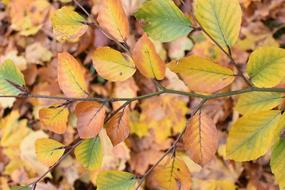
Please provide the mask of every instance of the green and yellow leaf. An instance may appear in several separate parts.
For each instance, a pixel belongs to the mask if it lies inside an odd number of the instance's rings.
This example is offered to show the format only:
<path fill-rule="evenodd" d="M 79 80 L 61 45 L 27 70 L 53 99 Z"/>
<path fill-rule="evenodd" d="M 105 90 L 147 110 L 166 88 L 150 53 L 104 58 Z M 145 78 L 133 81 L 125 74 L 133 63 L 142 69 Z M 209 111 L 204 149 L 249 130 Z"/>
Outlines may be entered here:
<path fill-rule="evenodd" d="M 285 162 L 284 158 L 285 156 L 285 140 L 283 139 L 281 139 L 273 148 L 272 154 L 271 155 L 271 159 L 270 163 L 271 169 L 274 175 L 276 180 L 281 188 L 285 188 Z"/>
<path fill-rule="evenodd" d="M 144 29 L 152 39 L 159 40 L 159 41 L 166 42 L 174 40 L 180 37 L 185 36 L 192 31 L 191 23 L 190 21 L 175 4 L 172 0 L 149 0 L 145 1 L 141 8 L 135 13 L 136 18 L 144 20 Z"/>
<path fill-rule="evenodd" d="M 53 31 L 57 40 L 61 42 L 67 41 L 71 42 L 75 42 L 79 40 L 79 39 L 88 29 L 88 25 L 84 24 L 84 22 L 86 22 L 85 18 L 80 15 L 76 12 L 74 11 L 74 7 L 69 6 L 65 6 L 60 9 L 56 10 L 54 15 L 53 15 L 51 19 L 53 27 Z"/>
<path fill-rule="evenodd" d="M 282 93 L 270 92 L 251 92 L 249 93 L 248 93 L 240 95 L 236 106 L 235 109 L 241 113 L 244 114 L 257 113 L 257 112 L 269 110 L 281 104 L 283 100 L 283 96 Z"/>
<path fill-rule="evenodd" d="M 270 47 L 261 47 L 263 48 L 259 48 L 253 52 L 250 56 L 247 66 L 247 72 L 253 84 L 258 87 L 269 87 L 267 88 L 273 87 L 279 84 L 285 76 L 285 50 L 280 48 Z"/>
<path fill-rule="evenodd" d="M 136 70 L 135 65 L 131 57 L 126 54 L 123 54 L 118 51 L 108 47 L 104 47 L 96 49 L 92 56 L 93 64 L 93 65 L 100 76 L 110 81 L 122 81 L 126 80 L 132 76 L 134 74 Z"/>
<path fill-rule="evenodd" d="M 225 49 L 234 45 L 238 39 L 241 26 L 242 17 L 242 13 L 240 5 L 238 0 L 195 0 L 194 7 L 194 12 L 195 16 L 199 23 L 208 34 L 219 44 Z"/>
<path fill-rule="evenodd" d="M 133 174 L 126 172 L 120 171 L 111 170 L 107 171 L 103 171 L 98 174 L 97 178 L 96 183 L 98 190 L 133 190 L 137 181 L 135 176 Z"/>
<path fill-rule="evenodd" d="M 141 74 L 148 78 L 154 78 L 158 80 L 162 80 L 165 76 L 165 64 L 156 51 L 154 45 L 148 37 L 146 33 L 144 33 L 144 34 L 137 42 L 133 50 L 133 58 L 137 67 Z"/>
<path fill-rule="evenodd" d="M 129 25 L 128 18 L 125 13 L 120 0 L 103 0 L 105 1 L 100 1 L 101 5 L 99 10 L 98 17 L 97 19 L 101 27 L 107 31 L 111 36 L 121 42 L 125 42 L 129 35 Z"/>
<path fill-rule="evenodd" d="M 165 164 L 157 166 L 153 171 L 151 175 L 151 177 L 156 183 L 155 187 L 158 189 L 171 190 L 190 189 L 191 187 L 191 182 L 192 180 L 190 172 L 187 166 L 183 160 L 178 157 L 174 157 L 176 158 L 170 159 Z"/>
<path fill-rule="evenodd" d="M 205 180 L 202 184 L 202 189 L 205 190 L 236 190 L 236 186 L 234 182 L 227 180 Z"/>
<path fill-rule="evenodd" d="M 35 146 L 37 159 L 43 163 L 49 166 L 53 165 L 54 163 L 58 161 L 63 154 L 65 150 L 63 149 L 64 145 L 61 143 L 55 140 L 47 138 L 41 138 L 37 140 L 36 139 Z"/>
<path fill-rule="evenodd" d="M 57 107 L 60 105 L 54 105 L 48 108 L 43 108 L 39 110 L 39 115 L 40 121 L 43 127 L 53 132 L 58 134 L 62 134 L 66 131 L 68 119 L 69 112 L 67 108 L 63 106 L 61 107 Z"/>
<path fill-rule="evenodd" d="M 75 149 L 75 151 L 74 151 L 76 159 L 86 168 L 92 170 L 100 168 L 102 164 L 103 158 L 103 150 L 101 142 L 99 137 L 95 137 L 97 138 L 92 138 L 83 140 Z"/>
<path fill-rule="evenodd" d="M 231 69 L 218 65 L 207 59 L 193 55 L 183 58 L 178 61 L 173 61 L 167 65 L 169 69 L 176 73 L 180 74 L 185 83 L 188 85 L 189 89 L 194 91 L 201 92 L 210 93 L 215 92 L 225 87 L 233 82 L 235 78 L 233 71 Z"/>
<path fill-rule="evenodd" d="M 216 152 L 218 147 L 218 132 L 215 125 L 213 120 L 210 118 L 204 113 L 199 112 L 198 114 L 194 115 L 188 124 L 188 126 L 183 137 L 183 144 L 185 149 L 187 153 L 193 161 L 201 165 L 203 165 L 207 163 L 212 160 L 215 155 Z"/>
<path fill-rule="evenodd" d="M 76 105 L 75 112 L 77 119 L 77 130 L 80 137 L 84 139 L 88 138 L 92 138 L 97 136 L 102 128 L 104 124 L 105 114 L 105 108 L 100 104 L 96 102 L 81 102 Z"/>
<path fill-rule="evenodd" d="M 0 95 L 20 95 L 18 94 L 22 93 L 21 88 L 23 88 L 25 84 L 24 77 L 23 75 L 13 62 L 11 60 L 7 60 L 0 64 Z"/>
<path fill-rule="evenodd" d="M 234 124 L 230 130 L 226 146 L 226 154 L 227 158 L 237 161 L 245 161 L 254 160 L 265 154 L 269 149 L 274 142 L 274 141 L 279 134 L 280 130 L 278 130 L 279 126 L 278 124 L 280 120 L 281 116 L 280 111 L 276 110 L 271 110 L 250 114 L 245 115 L 237 120 Z"/>
<path fill-rule="evenodd" d="M 58 54 L 58 82 L 61 89 L 67 97 L 87 97 L 88 93 L 88 87 L 84 77 L 85 73 L 85 70 L 73 56 L 66 52 L 64 52 Z"/>

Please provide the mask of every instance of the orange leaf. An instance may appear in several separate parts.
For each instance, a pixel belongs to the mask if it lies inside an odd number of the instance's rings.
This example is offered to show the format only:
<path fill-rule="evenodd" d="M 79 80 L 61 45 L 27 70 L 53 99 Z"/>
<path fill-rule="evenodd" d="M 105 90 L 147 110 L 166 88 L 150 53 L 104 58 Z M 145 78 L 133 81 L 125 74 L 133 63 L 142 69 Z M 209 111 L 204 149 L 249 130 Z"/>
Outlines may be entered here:
<path fill-rule="evenodd" d="M 105 1 L 101 1 L 101 6 L 99 10 L 98 17 L 97 19 L 101 27 L 107 31 L 110 35 L 116 39 L 121 42 L 124 42 L 127 38 L 129 34 L 129 26 L 128 19 L 125 13 L 120 0 L 103 0 Z"/>
<path fill-rule="evenodd" d="M 212 159 L 216 152 L 218 144 L 218 135 L 217 130 L 214 123 L 211 118 L 210 118 L 205 114 L 200 112 L 200 113 L 194 116 L 193 117 L 190 121 L 188 128 L 187 128 L 183 138 L 183 143 L 185 148 L 187 152 L 190 156 L 192 160 L 199 164 L 203 165 L 207 163 Z"/>
<path fill-rule="evenodd" d="M 104 122 L 105 115 L 105 111 L 104 106 L 96 102 L 81 102 L 77 104 L 75 109 L 75 113 L 77 117 L 77 127 L 78 133 L 80 137 L 85 139 L 88 138 L 92 138 L 97 136 L 103 126 Z"/>
<path fill-rule="evenodd" d="M 130 131 L 129 128 L 129 124 L 128 117 L 125 112 L 120 112 L 115 115 L 107 122 L 106 127 L 107 134 L 109 137 L 111 141 L 114 146 L 124 141 L 128 136 Z"/>
<path fill-rule="evenodd" d="M 53 106 L 48 108 L 44 108 L 40 109 L 39 114 L 40 121 L 44 128 L 48 129 L 49 130 L 58 134 L 62 134 L 66 131 L 68 118 L 69 112 L 67 108 L 63 107 L 56 107 L 59 105 L 55 105 Z"/>
<path fill-rule="evenodd" d="M 58 54 L 58 82 L 61 89 L 64 93 L 66 96 L 73 97 L 87 97 L 88 93 L 87 92 L 87 84 L 84 77 L 85 71 L 84 69 L 79 63 L 73 56 L 66 52 L 64 52 Z"/>
<path fill-rule="evenodd" d="M 165 64 L 156 51 L 154 46 L 150 39 L 148 38 L 146 32 L 138 41 L 135 46 L 133 50 L 133 58 L 138 69 L 145 77 L 150 78 L 155 78 L 159 80 L 162 80 L 165 76 Z"/>

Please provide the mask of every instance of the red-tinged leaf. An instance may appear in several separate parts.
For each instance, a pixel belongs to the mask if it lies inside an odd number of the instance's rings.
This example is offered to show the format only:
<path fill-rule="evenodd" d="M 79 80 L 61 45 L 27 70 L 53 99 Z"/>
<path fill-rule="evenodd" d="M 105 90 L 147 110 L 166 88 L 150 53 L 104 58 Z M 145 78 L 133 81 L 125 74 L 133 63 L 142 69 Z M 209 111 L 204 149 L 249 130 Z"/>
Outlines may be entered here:
<path fill-rule="evenodd" d="M 189 125 L 184 135 L 183 140 L 184 147 L 191 158 L 192 160 L 201 165 L 203 165 L 209 162 L 214 156 L 216 152 L 218 144 L 218 135 L 217 130 L 214 123 L 211 118 L 210 118 L 205 114 L 200 112 L 200 113 L 194 116 L 193 117 L 190 121 L 188 125 Z"/>
<path fill-rule="evenodd" d="M 165 76 L 165 64 L 156 51 L 154 46 L 150 39 L 148 37 L 146 33 L 138 40 L 133 50 L 133 58 L 138 69 L 145 77 L 150 78 L 155 78 L 158 80 L 162 80 Z"/>
<path fill-rule="evenodd" d="M 40 121 L 44 128 L 48 129 L 49 130 L 58 134 L 62 134 L 66 131 L 68 118 L 69 112 L 67 108 L 63 107 L 56 107 L 59 105 L 55 105 L 53 106 L 48 108 L 44 108 L 40 109 L 39 114 Z"/>
<path fill-rule="evenodd" d="M 124 42 L 127 38 L 129 34 L 129 26 L 128 19 L 125 13 L 120 0 L 105 0 L 100 2 L 101 4 L 98 15 L 97 19 L 101 27 L 107 31 L 110 35 L 116 39 L 121 42 Z"/>
<path fill-rule="evenodd" d="M 96 137 L 102 128 L 104 123 L 105 115 L 105 108 L 100 104 L 96 102 L 81 102 L 77 104 L 75 109 L 75 113 L 77 117 L 77 128 L 79 136 L 84 139 Z"/>
<path fill-rule="evenodd" d="M 58 54 L 58 82 L 61 89 L 67 97 L 87 97 L 88 93 L 88 89 L 87 84 L 84 77 L 85 73 L 85 70 L 73 56 L 66 52 L 64 52 Z"/>
<path fill-rule="evenodd" d="M 111 141 L 114 146 L 124 141 L 128 136 L 130 131 L 129 128 L 129 123 L 127 114 L 124 112 L 119 112 L 110 119 L 108 123 L 107 121 L 106 128 L 107 134 L 109 137 Z"/>

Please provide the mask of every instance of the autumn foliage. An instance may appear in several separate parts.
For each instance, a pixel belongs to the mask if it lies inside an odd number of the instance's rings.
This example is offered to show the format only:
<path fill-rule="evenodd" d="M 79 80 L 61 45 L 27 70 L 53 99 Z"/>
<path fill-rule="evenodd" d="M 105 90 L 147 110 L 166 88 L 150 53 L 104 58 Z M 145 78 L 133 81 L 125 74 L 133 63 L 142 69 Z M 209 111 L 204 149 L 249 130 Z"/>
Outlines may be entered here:
<path fill-rule="evenodd" d="M 159 190 L 223 190 L 246 189 L 250 190 L 285 189 L 285 139 L 284 135 L 285 121 L 284 106 L 285 80 L 285 11 L 285 1 L 230 0 L 27 0 L 1 0 L 0 5 L 0 190 L 52 190 L 57 189 L 138 190 L 142 189 Z"/>

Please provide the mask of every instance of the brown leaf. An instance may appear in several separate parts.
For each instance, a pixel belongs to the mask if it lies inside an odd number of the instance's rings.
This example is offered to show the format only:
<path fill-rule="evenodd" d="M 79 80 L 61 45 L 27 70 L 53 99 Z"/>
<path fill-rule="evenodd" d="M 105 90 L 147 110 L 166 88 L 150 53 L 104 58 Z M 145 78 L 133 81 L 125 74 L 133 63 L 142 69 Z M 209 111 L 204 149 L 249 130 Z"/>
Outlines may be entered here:
<path fill-rule="evenodd" d="M 194 116 L 193 117 L 188 124 L 188 128 L 187 128 L 183 138 L 183 141 L 184 147 L 191 158 L 192 160 L 201 165 L 203 165 L 209 162 L 214 156 L 216 152 L 218 145 L 218 133 L 215 125 L 213 121 L 205 114 L 200 112 Z"/>
<path fill-rule="evenodd" d="M 78 133 L 80 137 L 85 139 L 88 138 L 92 138 L 97 136 L 103 126 L 104 122 L 105 114 L 105 108 L 100 104 L 96 102 L 81 102 L 77 104 L 75 109 L 75 113 L 77 117 L 77 127 Z"/>
<path fill-rule="evenodd" d="M 130 131 L 129 128 L 129 123 L 127 114 L 123 111 L 124 112 L 120 112 L 115 115 L 107 122 L 106 127 L 107 134 L 109 137 L 111 141 L 114 146 L 124 141 L 128 136 Z"/>

